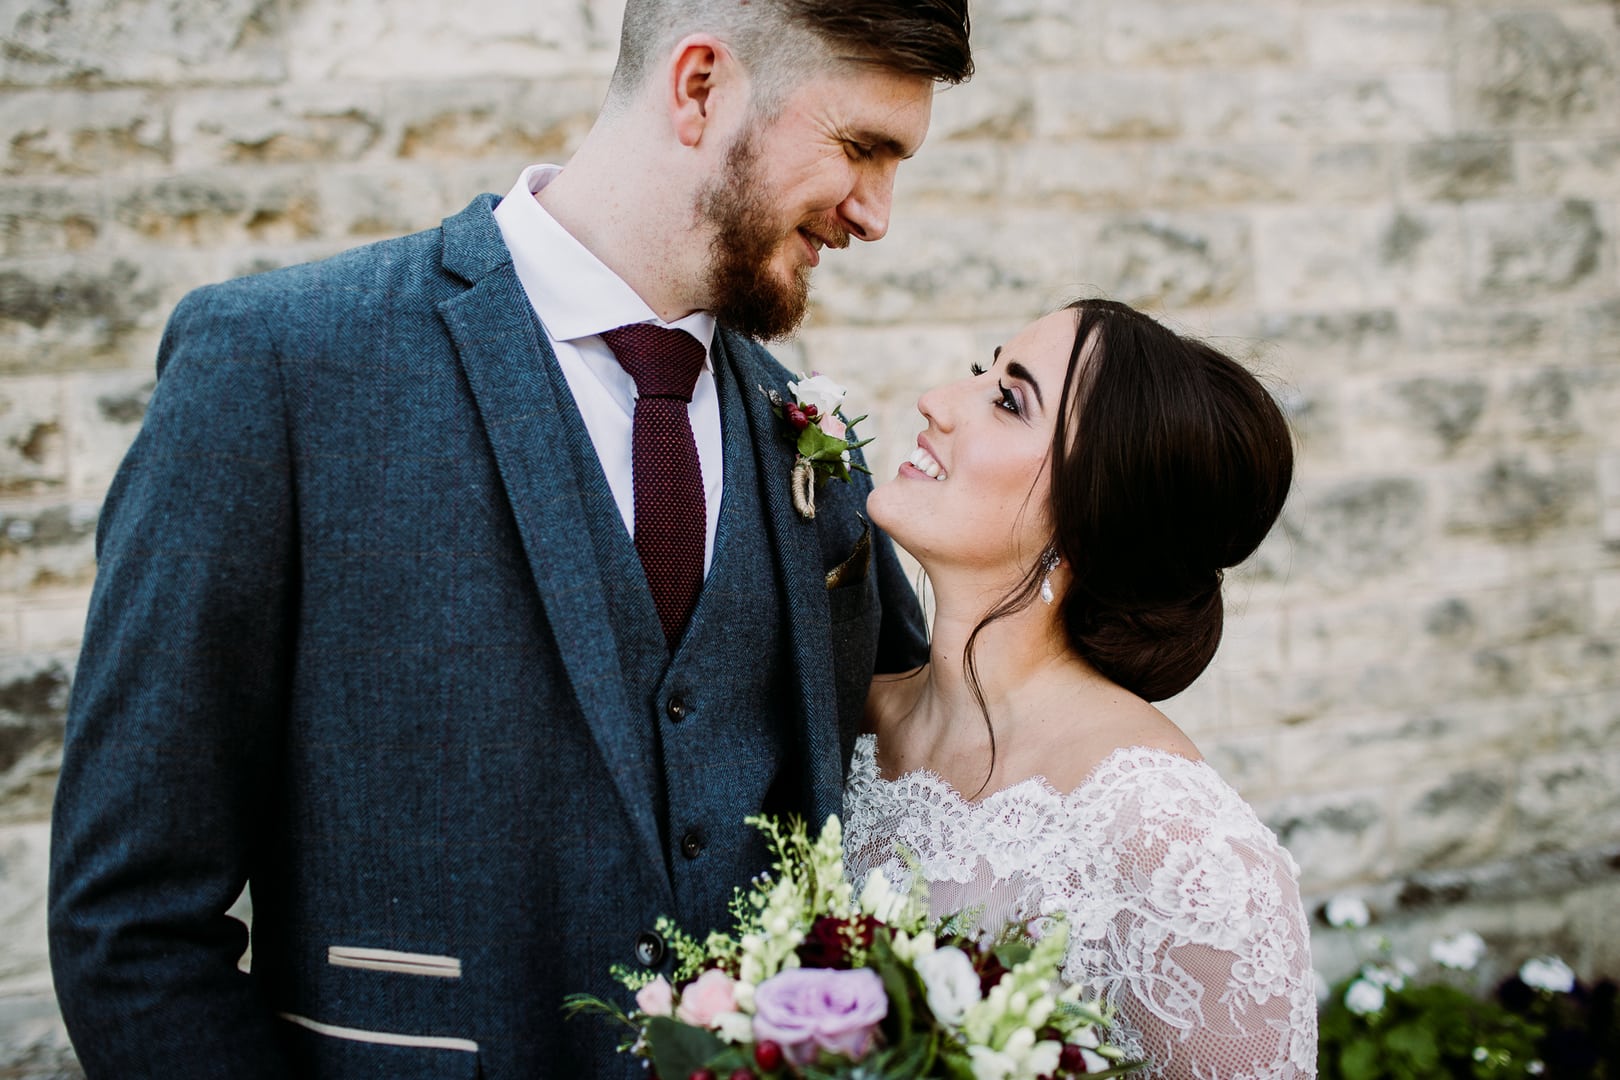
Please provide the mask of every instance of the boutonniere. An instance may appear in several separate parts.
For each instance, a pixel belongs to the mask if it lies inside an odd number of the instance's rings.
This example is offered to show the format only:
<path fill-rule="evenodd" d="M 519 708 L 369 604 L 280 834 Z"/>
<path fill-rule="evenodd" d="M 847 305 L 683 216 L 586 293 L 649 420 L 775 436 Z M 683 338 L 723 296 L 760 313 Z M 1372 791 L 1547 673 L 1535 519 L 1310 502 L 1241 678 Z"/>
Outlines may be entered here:
<path fill-rule="evenodd" d="M 794 442 L 796 453 L 790 484 L 795 509 L 807 520 L 815 518 L 815 492 L 831 477 L 849 483 L 851 468 L 870 475 L 870 470 L 852 460 L 851 451 L 870 443 L 871 439 L 857 439 L 852 429 L 867 416 L 848 421 L 840 411 L 847 389 L 827 376 L 815 374 L 787 384 L 793 399 L 788 401 L 774 389 L 760 388 L 769 400 L 773 411 L 786 427 L 785 436 Z"/>

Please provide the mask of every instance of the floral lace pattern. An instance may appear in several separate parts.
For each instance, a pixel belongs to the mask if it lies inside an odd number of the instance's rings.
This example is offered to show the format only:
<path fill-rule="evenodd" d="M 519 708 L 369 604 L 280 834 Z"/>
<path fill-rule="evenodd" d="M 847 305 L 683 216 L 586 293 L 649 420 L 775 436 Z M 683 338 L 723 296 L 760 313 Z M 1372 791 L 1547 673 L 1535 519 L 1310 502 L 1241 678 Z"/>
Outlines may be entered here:
<path fill-rule="evenodd" d="M 858 743 L 845 795 L 845 859 L 857 886 L 875 870 L 903 889 L 911 879 L 900 849 L 914 857 L 930 889 L 930 904 L 937 914 L 977 908 L 984 928 L 1064 912 L 1071 939 L 1064 975 L 1114 1005 L 1129 1049 L 1151 1058 L 1151 1077 L 1197 1080 L 1302 1080 L 1316 1075 L 1316 1006 L 1307 925 L 1297 886 L 1298 866 L 1240 796 L 1209 765 L 1148 747 L 1123 748 L 1108 756 L 1076 790 L 1063 795 L 1039 778 L 1024 780 L 972 804 L 935 774 L 918 771 L 889 782 L 877 771 L 875 737 L 864 734 Z"/>

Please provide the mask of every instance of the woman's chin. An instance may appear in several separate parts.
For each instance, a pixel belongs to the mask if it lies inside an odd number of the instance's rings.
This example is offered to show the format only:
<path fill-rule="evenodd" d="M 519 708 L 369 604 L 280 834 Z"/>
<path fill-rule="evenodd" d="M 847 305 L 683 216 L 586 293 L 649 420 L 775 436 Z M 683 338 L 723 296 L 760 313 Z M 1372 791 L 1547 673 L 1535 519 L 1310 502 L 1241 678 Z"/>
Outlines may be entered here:
<path fill-rule="evenodd" d="M 894 497 L 897 493 L 895 489 L 900 486 L 896 480 L 892 479 L 874 488 L 869 495 L 866 504 L 866 510 L 869 520 L 899 546 L 914 555 L 906 541 L 906 516 L 901 510 L 898 500 Z"/>

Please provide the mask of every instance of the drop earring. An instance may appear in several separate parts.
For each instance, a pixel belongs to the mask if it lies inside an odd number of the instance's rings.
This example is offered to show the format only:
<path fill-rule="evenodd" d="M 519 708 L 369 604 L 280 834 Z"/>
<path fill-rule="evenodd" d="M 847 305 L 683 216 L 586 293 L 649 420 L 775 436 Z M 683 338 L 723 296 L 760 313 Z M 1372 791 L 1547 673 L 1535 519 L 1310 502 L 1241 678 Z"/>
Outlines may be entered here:
<path fill-rule="evenodd" d="M 1039 590 L 1040 598 L 1048 605 L 1053 604 L 1055 598 L 1051 580 L 1052 573 L 1061 564 L 1061 558 L 1054 546 L 1049 546 L 1043 554 L 1041 560 L 1040 565 L 1043 575 Z"/>

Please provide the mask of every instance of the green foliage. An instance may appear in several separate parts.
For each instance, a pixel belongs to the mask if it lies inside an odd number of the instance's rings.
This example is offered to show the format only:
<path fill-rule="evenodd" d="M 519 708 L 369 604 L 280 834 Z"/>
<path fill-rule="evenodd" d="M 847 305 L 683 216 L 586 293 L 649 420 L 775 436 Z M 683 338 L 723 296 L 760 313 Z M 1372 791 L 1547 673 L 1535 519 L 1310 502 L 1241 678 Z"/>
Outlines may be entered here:
<path fill-rule="evenodd" d="M 1386 986 L 1382 1009 L 1359 1016 L 1345 1004 L 1347 988 L 1358 976 L 1339 983 L 1319 1021 L 1319 1075 L 1322 1080 L 1433 1080 L 1445 1077 L 1491 1080 L 1540 1075 L 1540 1057 L 1537 1046 L 1545 1031 L 1540 1025 L 1514 1014 L 1495 1002 L 1479 1001 L 1458 988 L 1441 984 Z"/>

